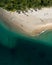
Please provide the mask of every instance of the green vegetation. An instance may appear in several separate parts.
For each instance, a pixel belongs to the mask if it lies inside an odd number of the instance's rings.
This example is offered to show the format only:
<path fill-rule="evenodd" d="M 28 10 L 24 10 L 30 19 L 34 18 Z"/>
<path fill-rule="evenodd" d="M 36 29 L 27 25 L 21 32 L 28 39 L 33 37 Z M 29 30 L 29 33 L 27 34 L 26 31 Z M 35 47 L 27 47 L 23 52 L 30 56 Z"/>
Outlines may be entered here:
<path fill-rule="evenodd" d="M 42 7 L 52 6 L 52 0 L 0 0 L 0 7 L 2 7 L 8 10 L 15 11 L 16 9 L 19 13 L 20 10 L 24 11 L 25 10 L 26 11 L 31 8 L 35 8 L 33 9 L 39 8 L 40 9 Z"/>

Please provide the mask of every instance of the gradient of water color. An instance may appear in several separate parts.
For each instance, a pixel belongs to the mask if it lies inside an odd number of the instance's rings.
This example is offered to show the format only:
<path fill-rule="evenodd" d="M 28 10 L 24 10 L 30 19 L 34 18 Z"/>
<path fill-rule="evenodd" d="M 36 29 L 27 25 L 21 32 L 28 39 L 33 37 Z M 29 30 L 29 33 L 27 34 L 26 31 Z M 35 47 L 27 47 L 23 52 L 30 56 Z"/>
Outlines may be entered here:
<path fill-rule="evenodd" d="M 23 35 L 20 33 L 16 33 L 9 30 L 4 24 L 5 23 L 2 23 L 1 19 L 0 21 L 0 65 L 52 65 L 52 31 L 47 31 L 43 33 L 36 37 L 27 37 Z"/>

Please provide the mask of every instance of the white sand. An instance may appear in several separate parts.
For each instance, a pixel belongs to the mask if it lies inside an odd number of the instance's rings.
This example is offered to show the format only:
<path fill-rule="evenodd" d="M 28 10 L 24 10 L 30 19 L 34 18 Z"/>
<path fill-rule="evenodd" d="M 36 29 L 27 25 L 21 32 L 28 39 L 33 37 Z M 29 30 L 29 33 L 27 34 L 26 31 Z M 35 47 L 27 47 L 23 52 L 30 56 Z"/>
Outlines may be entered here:
<path fill-rule="evenodd" d="M 0 9 L 0 18 L 2 18 L 3 19 L 5 24 L 8 25 L 9 29 L 10 27 L 12 31 L 13 30 L 17 31 L 17 30 L 21 31 L 26 34 L 33 35 L 33 36 L 41 33 L 46 30 L 52 29 L 52 8 L 51 7 L 49 8 L 43 8 L 40 10 L 34 11 L 36 10 L 30 9 L 32 10 L 28 10 L 28 12 L 24 14 L 22 12 L 19 14 L 16 12 L 10 12 L 5 10 L 1 8 Z M 33 12 L 30 11 L 33 10 Z M 25 16 L 25 14 L 26 14 L 26 15 Z"/>

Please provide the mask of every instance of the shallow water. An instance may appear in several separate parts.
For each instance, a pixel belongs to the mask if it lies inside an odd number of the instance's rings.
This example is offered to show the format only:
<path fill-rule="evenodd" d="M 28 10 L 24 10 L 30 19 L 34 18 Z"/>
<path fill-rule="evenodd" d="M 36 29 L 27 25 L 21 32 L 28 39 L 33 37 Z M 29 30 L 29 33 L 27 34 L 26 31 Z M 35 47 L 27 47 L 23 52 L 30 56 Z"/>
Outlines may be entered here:
<path fill-rule="evenodd" d="M 52 31 L 47 31 L 43 33 L 36 37 L 27 37 L 27 36 L 20 33 L 16 33 L 9 30 L 4 24 L 3 22 L 2 24 L 0 19 L 0 65 L 52 65 Z"/>

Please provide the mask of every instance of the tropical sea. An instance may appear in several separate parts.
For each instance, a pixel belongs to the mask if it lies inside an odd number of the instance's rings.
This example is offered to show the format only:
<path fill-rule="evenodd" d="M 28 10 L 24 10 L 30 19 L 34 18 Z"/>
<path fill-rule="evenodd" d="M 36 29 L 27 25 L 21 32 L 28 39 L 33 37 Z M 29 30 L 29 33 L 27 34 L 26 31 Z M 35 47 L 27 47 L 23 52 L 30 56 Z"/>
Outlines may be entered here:
<path fill-rule="evenodd" d="M 16 33 L 12 31 L 8 28 L 7 29 L 7 25 L 6 27 L 5 25 L 1 19 L 0 20 L 0 65 L 52 65 L 52 31 L 45 31 L 45 32 L 40 34 L 40 35 L 32 37 L 30 35 L 30 37 L 18 32 L 19 33 Z"/>

